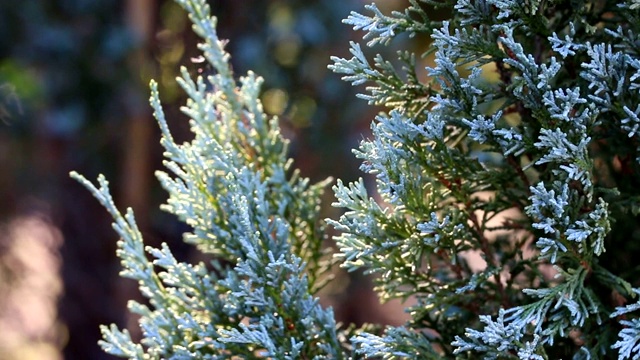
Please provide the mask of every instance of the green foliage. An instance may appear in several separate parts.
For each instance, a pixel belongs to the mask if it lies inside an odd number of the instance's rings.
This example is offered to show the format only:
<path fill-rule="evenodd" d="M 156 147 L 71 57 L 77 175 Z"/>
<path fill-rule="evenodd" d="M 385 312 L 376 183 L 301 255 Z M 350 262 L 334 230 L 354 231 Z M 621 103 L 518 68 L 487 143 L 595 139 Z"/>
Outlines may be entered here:
<path fill-rule="evenodd" d="M 324 232 L 318 221 L 319 199 L 326 182 L 312 185 L 295 171 L 289 171 L 291 163 L 286 157 L 288 143 L 280 135 L 276 118 L 266 118 L 259 100 L 259 91 L 262 80 L 251 73 L 236 82 L 228 62 L 229 57 L 215 31 L 215 18 L 210 17 L 208 5 L 203 1 L 182 1 L 181 5 L 188 11 L 196 33 L 205 40 L 200 46 L 204 56 L 215 69 L 215 75 L 193 79 L 184 68 L 178 81 L 190 98 L 182 111 L 191 118 L 191 127 L 195 137 L 191 142 L 176 145 L 168 128 L 158 96 L 156 83 L 152 82 L 151 103 L 163 134 L 161 142 L 165 149 L 165 165 L 174 175 L 158 172 L 158 178 L 170 196 L 163 209 L 174 214 L 194 229 L 183 237 L 185 241 L 197 245 L 201 251 L 215 255 L 217 260 L 209 266 L 203 263 L 195 265 L 177 262 L 166 245 L 159 249 L 145 247 L 131 211 L 122 216 L 113 203 L 106 180 L 100 177 L 98 189 L 75 173 L 116 219 L 114 227 L 121 237 L 118 254 L 122 260 L 122 276 L 137 280 L 151 307 L 134 302 L 129 305 L 131 311 L 142 315 L 141 325 L 144 337 L 140 344 L 133 343 L 127 331 L 120 331 L 114 326 L 101 328 L 105 339 L 101 344 L 108 353 L 130 358 L 229 358 L 233 355 L 270 356 L 281 359 L 294 358 L 300 353 L 336 358 L 341 357 L 332 311 L 321 308 L 312 295 L 322 285 L 319 278 L 328 264 L 321 248 Z M 146 252 L 155 259 L 147 260 Z"/>
<path fill-rule="evenodd" d="M 136 279 L 152 307 L 131 303 L 131 310 L 141 314 L 144 339 L 138 345 L 116 327 L 103 328 L 105 351 L 128 358 L 332 358 L 363 357 L 427 359 L 431 358 L 486 359 L 640 358 L 640 322 L 637 317 L 637 265 L 618 261 L 633 255 L 628 233 L 637 231 L 640 118 L 640 69 L 638 9 L 636 3 L 543 1 L 460 0 L 455 3 L 411 0 L 406 11 L 384 15 L 375 4 L 366 7 L 371 15 L 353 13 L 344 22 L 364 31 L 368 46 L 391 44 L 399 34 L 433 39 L 423 54 L 434 54 L 423 81 L 417 55 L 407 51 L 398 52 L 399 65 L 378 55 L 371 64 L 359 44 L 351 43 L 352 59 L 333 58 L 330 68 L 355 85 L 369 84 L 361 98 L 386 108 L 372 123 L 372 139 L 363 140 L 354 153 L 362 162 L 361 170 L 376 177 L 376 196 L 361 181 L 335 184 L 336 206 L 347 210 L 340 218 L 327 221 L 342 233 L 335 238 L 339 251 L 336 257 L 349 270 L 363 269 L 376 275 L 376 288 L 382 300 L 415 298 L 409 323 L 380 332 L 337 329 L 331 310 L 322 309 L 313 297 L 321 285 L 317 276 L 329 265 L 321 250 L 324 229 L 318 219 L 319 197 L 326 183 L 311 185 L 290 169 L 285 140 L 279 135 L 277 119 L 267 119 L 258 100 L 260 80 L 251 73 L 236 83 L 205 1 L 177 1 L 186 9 L 204 43 L 199 46 L 216 74 L 193 80 L 185 69 L 179 82 L 189 97 L 184 111 L 190 118 L 195 140 L 179 145 L 171 139 L 153 82 L 151 102 L 163 133 L 167 168 L 175 175 L 157 174 L 170 197 L 165 207 L 194 229 L 184 239 L 219 258 L 211 266 L 177 263 L 167 247 L 147 250 L 155 260 L 148 261 L 131 212 L 122 217 L 111 201 L 104 178 L 98 188 L 81 179 L 115 217 L 125 275 Z M 427 7 L 440 7 L 452 12 L 449 21 L 431 21 Z M 482 259 L 478 265 L 469 262 L 473 254 Z"/>
<path fill-rule="evenodd" d="M 610 272 L 601 256 L 609 247 L 624 246 L 625 239 L 616 236 L 615 226 L 635 221 L 635 215 L 613 216 L 612 207 L 621 212 L 635 206 L 637 191 L 615 181 L 621 172 L 638 174 L 635 111 L 638 105 L 636 36 L 638 23 L 631 3 L 464 1 L 441 5 L 452 9 L 452 19 L 425 31 L 433 40 L 429 52 L 433 52 L 435 66 L 427 66 L 429 80 L 423 86 L 432 92 L 418 113 L 409 105 L 375 100 L 391 109 L 372 124 L 374 139 L 362 142 L 355 155 L 364 161 L 361 169 L 376 176 L 378 192 L 386 206 L 375 205 L 361 183 L 336 186 L 337 205 L 349 209 L 334 225 L 344 232 L 337 240 L 345 266 L 381 273 L 376 282 L 383 298 L 417 296 L 411 326 L 415 331 L 436 330 L 433 340 L 443 356 L 529 359 L 611 357 L 620 349 L 619 358 L 637 356 L 635 323 L 625 321 L 621 339 L 612 347 L 620 327 L 616 305 L 636 297 L 628 280 Z M 352 44 L 353 60 L 335 58 L 332 69 L 356 84 L 373 81 L 380 85 L 367 88 L 367 99 L 384 99 L 385 93 L 402 93 L 406 87 L 389 84 L 389 76 L 375 76 L 358 44 Z M 352 14 L 346 22 L 366 31 L 370 44 L 391 42 L 405 19 L 397 14 L 385 18 L 372 6 L 373 16 Z M 365 354 L 383 355 L 369 334 L 354 338 Z M 479 271 L 468 264 L 467 250 L 481 255 L 485 263 Z M 386 337 L 387 347 L 401 346 L 401 340 Z M 378 56 L 375 64 L 390 64 Z M 408 72 L 406 84 L 416 77 Z M 400 53 L 400 60 L 414 56 Z"/>

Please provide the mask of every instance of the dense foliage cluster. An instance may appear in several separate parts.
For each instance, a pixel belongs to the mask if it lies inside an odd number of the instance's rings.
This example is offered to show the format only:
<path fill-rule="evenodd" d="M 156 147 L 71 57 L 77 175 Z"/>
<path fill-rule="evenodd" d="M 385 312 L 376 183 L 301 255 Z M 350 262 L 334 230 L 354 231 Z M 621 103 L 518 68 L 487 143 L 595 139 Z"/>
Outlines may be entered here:
<path fill-rule="evenodd" d="M 361 170 L 376 177 L 376 195 L 366 188 L 363 180 L 335 185 L 336 205 L 347 212 L 329 223 L 339 230 L 337 258 L 347 270 L 363 269 L 376 275 L 377 290 L 383 300 L 413 298 L 408 324 L 380 331 L 338 329 L 331 310 L 323 309 L 314 297 L 323 280 L 317 276 L 331 263 L 322 250 L 324 228 L 318 218 L 319 195 L 327 183 L 311 184 L 289 168 L 286 141 L 279 134 L 277 118 L 267 119 L 258 98 L 261 80 L 251 73 L 236 82 L 228 63 L 229 56 L 215 33 L 215 20 L 204 0 L 177 0 L 189 13 L 196 32 L 205 40 L 199 47 L 216 72 L 206 78 L 192 78 L 185 69 L 178 81 L 190 98 L 182 111 L 189 116 L 194 140 L 176 145 L 167 127 L 154 82 L 151 101 L 163 135 L 169 173 L 157 173 L 170 198 L 164 207 L 194 229 L 184 239 L 218 258 L 211 265 L 178 263 L 167 247 L 145 249 L 155 259 L 149 262 L 132 214 L 121 215 L 114 206 L 103 178 L 98 188 L 83 180 L 115 218 L 125 276 L 137 279 L 151 306 L 131 302 L 130 309 L 140 314 L 144 337 L 138 345 L 122 330 L 104 327 L 104 350 L 127 358 L 224 358 L 331 359 L 366 357 L 395 358 L 584 359 L 640 357 L 640 336 L 638 267 L 632 261 L 639 201 L 637 180 L 640 115 L 640 26 L 637 2 L 459 0 L 455 2 L 410 0 L 406 10 L 385 15 L 375 4 L 366 6 L 367 14 L 352 13 L 345 22 L 364 32 L 368 46 L 389 45 L 401 34 L 432 39 L 424 53 L 398 52 L 398 62 L 378 55 L 371 61 L 359 44 L 351 43 L 352 59 L 334 58 L 330 68 L 355 85 L 368 84 L 361 98 L 385 108 L 372 123 L 372 136 L 353 151 L 362 162 Z M 447 8 L 452 14 L 447 22 L 429 19 L 429 7 Z M 420 59 L 432 59 L 422 77 Z"/>

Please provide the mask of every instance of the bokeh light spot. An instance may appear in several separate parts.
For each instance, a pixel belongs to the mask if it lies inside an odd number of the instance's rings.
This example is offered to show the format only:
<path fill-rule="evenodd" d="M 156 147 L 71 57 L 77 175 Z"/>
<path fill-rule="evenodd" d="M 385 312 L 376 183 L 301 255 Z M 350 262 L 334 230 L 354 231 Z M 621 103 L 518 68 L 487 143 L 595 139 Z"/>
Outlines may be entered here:
<path fill-rule="evenodd" d="M 316 111 L 317 106 L 316 101 L 312 98 L 308 96 L 303 96 L 295 101 L 291 109 L 290 116 L 291 121 L 296 127 L 300 128 L 307 127 L 311 124 L 311 120 Z"/>
<path fill-rule="evenodd" d="M 286 108 L 288 100 L 288 94 L 284 90 L 276 88 L 266 90 L 262 96 L 263 107 L 268 114 L 275 115 L 281 115 Z"/>

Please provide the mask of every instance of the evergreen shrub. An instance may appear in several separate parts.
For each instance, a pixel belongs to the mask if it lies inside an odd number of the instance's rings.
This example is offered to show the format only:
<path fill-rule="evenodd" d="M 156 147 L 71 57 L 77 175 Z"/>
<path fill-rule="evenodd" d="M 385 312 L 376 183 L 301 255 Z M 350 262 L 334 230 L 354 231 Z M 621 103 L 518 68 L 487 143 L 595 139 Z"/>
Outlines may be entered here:
<path fill-rule="evenodd" d="M 351 43 L 352 59 L 333 58 L 329 68 L 354 85 L 368 84 L 360 97 L 384 110 L 371 122 L 372 136 L 354 150 L 364 172 L 375 176 L 375 190 L 367 189 L 363 180 L 351 183 L 335 182 L 335 206 L 346 210 L 339 219 L 319 220 L 320 196 L 329 182 L 311 183 L 294 170 L 276 119 L 265 116 L 259 99 L 261 79 L 252 72 L 236 80 L 205 0 L 176 0 L 189 14 L 194 30 L 203 40 L 199 47 L 215 74 L 193 78 L 185 68 L 178 81 L 189 97 L 182 111 L 189 117 L 194 139 L 177 145 L 166 124 L 155 83 L 151 83 L 151 104 L 161 128 L 168 172 L 156 173 L 170 197 L 163 207 L 191 227 L 184 240 L 217 259 L 209 264 L 178 263 L 167 246 L 146 249 L 131 210 L 121 215 L 112 201 L 105 178 L 100 177 L 96 187 L 75 173 L 114 217 L 124 276 L 137 280 L 149 305 L 131 302 L 128 308 L 141 316 L 142 339 L 137 342 L 117 326 L 102 327 L 104 351 L 130 359 L 228 359 L 232 358 L 319 359 L 375 358 L 390 359 L 640 359 L 640 320 L 638 248 L 640 109 L 640 3 L 579 0 L 409 0 L 406 9 L 385 14 L 373 3 L 362 14 L 353 12 L 344 22 L 363 32 L 367 47 L 386 46 L 407 35 L 429 45 L 417 52 L 399 50 L 397 60 L 368 56 L 359 43 Z M 401 327 L 337 326 L 332 310 L 318 305 L 317 292 L 329 278 L 322 276 L 336 260 L 343 268 L 375 274 L 376 289 L 381 299 L 412 299 L 407 309 L 412 319 Z M 323 250 L 326 222 L 339 231 L 334 257 Z M 450 15 L 447 21 L 430 18 L 435 8 Z"/>

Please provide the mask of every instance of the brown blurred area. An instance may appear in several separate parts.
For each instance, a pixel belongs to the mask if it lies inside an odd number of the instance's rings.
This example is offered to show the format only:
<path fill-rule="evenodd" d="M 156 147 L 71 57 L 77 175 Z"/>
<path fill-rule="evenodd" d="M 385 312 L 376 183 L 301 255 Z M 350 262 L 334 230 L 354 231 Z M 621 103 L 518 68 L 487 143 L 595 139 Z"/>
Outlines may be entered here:
<path fill-rule="evenodd" d="M 162 168 L 159 133 L 147 102 L 149 79 L 158 79 L 167 116 L 177 139 L 189 139 L 187 120 L 177 109 L 185 99 L 174 80 L 181 64 L 197 72 L 209 72 L 205 65 L 192 61 L 198 57 L 195 38 L 185 13 L 169 0 L 37 0 L 22 2 L 0 0 L 0 222 L 0 359 L 111 359 L 98 348 L 99 324 L 115 323 L 136 332 L 136 320 L 126 312 L 126 300 L 140 297 L 135 283 L 118 277 L 119 265 L 115 252 L 117 239 L 105 212 L 85 189 L 67 177 L 73 169 L 93 180 L 101 172 L 110 180 L 118 207 L 132 206 L 149 246 L 167 242 L 181 260 L 194 256 L 194 249 L 181 242 L 181 233 L 189 229 L 157 208 L 166 198 L 153 176 L 153 171 Z M 361 175 L 350 151 L 367 132 L 376 110 L 355 98 L 355 90 L 327 70 L 330 55 L 348 57 L 348 41 L 357 37 L 341 20 L 365 3 L 355 0 L 272 0 L 244 1 L 222 0 L 210 2 L 219 20 L 219 37 L 231 40 L 228 47 L 236 73 L 241 74 L 251 69 L 265 77 L 263 100 L 267 113 L 281 116 L 284 135 L 292 140 L 291 152 L 303 174 L 317 181 L 332 176 L 350 181 Z M 336 313 L 343 322 L 402 322 L 403 316 L 397 304 L 381 309 L 367 279 L 356 275 L 329 289 L 323 302 L 336 308 Z M 336 210 L 327 207 L 324 216 L 338 217 Z M 330 204 L 332 195 L 328 190 L 326 204 Z"/>

